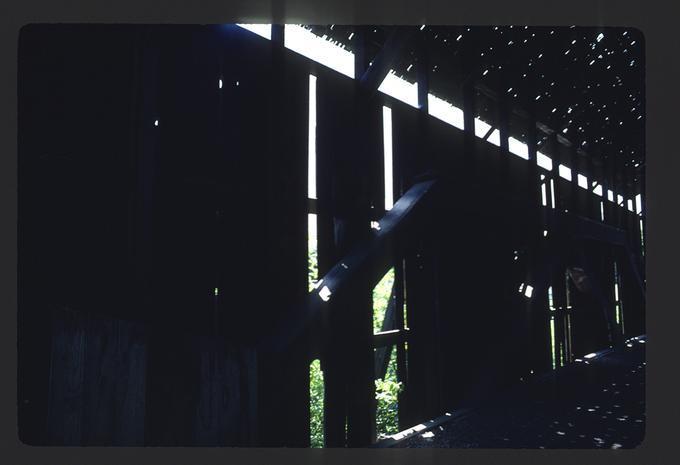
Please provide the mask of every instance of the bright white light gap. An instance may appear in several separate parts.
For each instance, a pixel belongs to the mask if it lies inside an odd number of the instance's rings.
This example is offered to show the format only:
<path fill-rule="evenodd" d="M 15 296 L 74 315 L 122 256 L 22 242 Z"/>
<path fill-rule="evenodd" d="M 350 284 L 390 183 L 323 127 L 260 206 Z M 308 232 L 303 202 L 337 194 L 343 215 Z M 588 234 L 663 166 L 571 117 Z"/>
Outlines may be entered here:
<path fill-rule="evenodd" d="M 355 72 L 354 63 L 354 54 L 314 34 L 300 25 L 285 24 L 284 41 L 285 47 L 311 59 L 353 79 Z"/>
<path fill-rule="evenodd" d="M 271 40 L 271 24 L 237 24 L 237 26 L 241 27 L 254 33 L 266 39 Z"/>
<path fill-rule="evenodd" d="M 384 201 L 386 210 L 390 210 L 393 205 L 393 160 L 392 145 L 393 141 L 392 136 L 392 115 L 390 107 L 383 106 L 383 132 L 384 154 L 384 182 L 385 190 Z"/>
<path fill-rule="evenodd" d="M 309 116 L 308 127 L 308 197 L 312 199 L 317 199 L 316 184 L 316 106 L 316 82 L 317 78 L 313 75 L 309 75 L 309 108 L 308 112 Z"/>
<path fill-rule="evenodd" d="M 559 172 L 559 176 L 569 181 L 572 181 L 572 174 L 571 169 L 567 167 L 564 165 L 560 164 L 558 167 Z"/>

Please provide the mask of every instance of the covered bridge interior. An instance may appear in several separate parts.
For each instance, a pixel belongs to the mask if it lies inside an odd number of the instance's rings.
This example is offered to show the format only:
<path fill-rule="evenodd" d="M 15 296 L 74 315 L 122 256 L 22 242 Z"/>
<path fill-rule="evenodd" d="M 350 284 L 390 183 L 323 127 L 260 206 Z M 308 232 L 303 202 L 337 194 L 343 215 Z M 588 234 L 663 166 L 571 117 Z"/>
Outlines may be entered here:
<path fill-rule="evenodd" d="M 368 447 L 395 438 L 395 434 L 496 395 L 532 378 L 563 372 L 608 350 L 618 350 L 645 333 L 645 257 L 644 40 L 638 30 L 620 28 L 231 25 L 29 25 L 21 31 L 19 57 L 19 324 L 18 418 L 21 441 L 36 445 L 177 445 L 305 447 Z"/>

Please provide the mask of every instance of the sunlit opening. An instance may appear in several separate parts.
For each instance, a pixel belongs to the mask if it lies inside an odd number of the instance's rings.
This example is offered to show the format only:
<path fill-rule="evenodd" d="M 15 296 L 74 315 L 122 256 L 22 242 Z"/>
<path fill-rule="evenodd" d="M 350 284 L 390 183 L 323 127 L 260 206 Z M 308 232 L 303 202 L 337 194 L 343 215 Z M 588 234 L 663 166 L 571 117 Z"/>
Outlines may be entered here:
<path fill-rule="evenodd" d="M 429 114 L 459 129 L 463 130 L 464 128 L 463 110 L 431 94 L 428 94 L 428 110 Z"/>
<path fill-rule="evenodd" d="M 641 194 L 637 194 L 635 197 L 636 208 L 636 212 L 639 214 L 642 213 L 642 203 Z"/>
<path fill-rule="evenodd" d="M 308 198 L 317 199 L 316 184 L 316 111 L 317 107 L 316 100 L 316 76 L 310 74 L 309 79 L 309 108 L 308 112 L 309 116 L 308 127 Z"/>
<path fill-rule="evenodd" d="M 546 184 L 544 183 L 541 184 L 542 203 L 543 206 L 547 206 L 547 199 Z"/>
<path fill-rule="evenodd" d="M 551 171 L 553 167 L 552 160 L 551 158 L 540 152 L 537 152 L 536 157 L 537 165 L 549 171 Z"/>
<path fill-rule="evenodd" d="M 393 141 L 392 134 L 392 115 L 390 107 L 383 106 L 383 129 L 384 163 L 384 187 L 385 185 L 384 201 L 385 209 L 390 210 L 393 205 L 393 160 L 392 145 Z"/>
<path fill-rule="evenodd" d="M 615 315 L 616 321 L 621 327 L 621 332 L 625 331 L 622 312 L 621 311 L 623 304 L 619 297 L 619 293 L 620 275 L 618 269 L 617 262 L 614 262 L 614 285 L 615 307 Z"/>
<path fill-rule="evenodd" d="M 378 89 L 378 90 L 399 100 L 409 105 L 418 108 L 417 83 L 411 83 L 397 76 L 393 70 L 390 70 Z"/>
<path fill-rule="evenodd" d="M 310 383 L 309 387 L 310 401 L 310 446 L 313 448 L 320 448 L 324 447 L 324 397 L 325 393 L 324 386 L 324 378 L 320 362 L 317 358 L 310 365 Z"/>
<path fill-rule="evenodd" d="M 556 369 L 556 361 L 557 357 L 556 354 L 555 331 L 555 321 L 553 315 L 550 318 L 550 329 L 551 351 L 551 358 L 552 370 Z"/>
<path fill-rule="evenodd" d="M 375 366 L 375 390 L 376 410 L 375 425 L 378 438 L 382 438 L 388 435 L 397 433 L 399 429 L 398 420 L 398 395 L 402 388 L 402 383 L 398 381 L 397 372 L 397 347 L 393 346 L 374 348 Z M 392 266 L 372 290 L 373 314 L 373 334 L 397 329 L 397 314 L 395 290 L 395 270 Z"/>
<path fill-rule="evenodd" d="M 290 25 L 285 25 L 284 43 L 285 47 L 311 59 L 353 79 L 355 74 L 354 59 L 354 54 L 314 34 L 310 31 L 299 25 Z"/>
<path fill-rule="evenodd" d="M 308 214 L 308 289 L 310 292 L 316 288 L 318 277 L 318 257 L 317 252 L 318 248 L 317 235 L 317 214 Z"/>
<path fill-rule="evenodd" d="M 478 118 L 475 118 L 475 135 L 480 138 L 483 138 L 492 126 L 486 122 Z"/>
<path fill-rule="evenodd" d="M 324 285 L 319 293 L 320 298 L 325 302 L 329 301 L 332 294 L 331 290 L 326 286 L 325 287 Z"/>
<path fill-rule="evenodd" d="M 555 192 L 554 179 L 551 178 L 550 181 L 550 188 L 551 202 L 551 206 L 554 210 L 556 204 L 555 201 Z"/>
<path fill-rule="evenodd" d="M 571 169 L 567 167 L 564 165 L 560 164 L 558 167 L 559 172 L 559 176 L 569 181 L 572 181 L 572 176 Z"/>
<path fill-rule="evenodd" d="M 403 384 L 397 378 L 396 347 L 394 346 L 387 347 L 375 350 L 376 355 L 381 350 L 388 359 L 386 368 L 383 360 L 383 364 L 379 371 L 385 370 L 384 375 L 381 373 L 377 374 L 375 381 L 376 416 L 375 420 L 376 436 L 380 439 L 399 432 L 398 410 L 399 408 L 399 394 L 403 389 Z"/>
<path fill-rule="evenodd" d="M 494 129 L 496 130 L 493 130 L 489 137 L 487 139 L 488 142 L 496 146 L 500 146 L 500 141 L 501 143 L 500 136 L 500 132 L 498 129 Z"/>
<path fill-rule="evenodd" d="M 588 188 L 588 182 L 587 177 L 580 174 L 577 174 L 577 182 L 578 186 L 582 188 L 587 190 Z"/>
<path fill-rule="evenodd" d="M 271 24 L 237 24 L 237 26 L 241 27 L 250 31 L 266 39 L 271 40 Z"/>
<path fill-rule="evenodd" d="M 615 300 L 618 301 L 619 299 L 619 292 L 618 283 L 615 283 Z"/>
<path fill-rule="evenodd" d="M 394 321 L 392 316 L 388 314 L 388 309 L 393 291 L 395 276 L 395 269 L 391 267 L 374 288 L 372 292 L 373 310 L 373 329 L 375 334 L 383 330 L 390 330 L 395 329 L 390 323 L 390 321 Z M 387 326 L 385 326 L 385 321 L 386 315 L 390 316 L 391 320 L 387 322 Z"/>
<path fill-rule="evenodd" d="M 512 153 L 528 161 L 529 157 L 528 152 L 528 148 L 526 144 L 512 137 L 508 137 L 508 150 Z"/>

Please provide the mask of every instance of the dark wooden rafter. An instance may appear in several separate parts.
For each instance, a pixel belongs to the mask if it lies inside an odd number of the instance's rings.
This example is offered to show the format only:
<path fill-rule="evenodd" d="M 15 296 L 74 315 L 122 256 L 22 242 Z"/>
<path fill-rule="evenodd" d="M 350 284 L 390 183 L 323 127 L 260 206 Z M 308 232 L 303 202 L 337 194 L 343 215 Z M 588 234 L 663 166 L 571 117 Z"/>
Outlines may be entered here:
<path fill-rule="evenodd" d="M 360 79 L 367 71 L 369 67 L 368 49 L 367 26 L 356 26 L 354 29 L 354 34 L 352 42 L 354 47 L 354 51 L 355 79 Z"/>
<path fill-rule="evenodd" d="M 360 85 L 367 93 L 371 94 L 375 93 L 387 75 L 391 66 L 399 55 L 401 51 L 411 38 L 415 32 L 413 27 L 407 26 L 394 26 L 382 48 L 372 62 L 358 79 Z"/>
<path fill-rule="evenodd" d="M 500 142 L 501 168 L 501 181 L 503 189 L 507 190 L 510 184 L 510 180 L 508 171 L 509 155 L 510 155 L 509 146 L 510 110 L 510 105 L 506 94 L 502 92 L 498 105 L 498 125 Z M 493 126 L 488 130 L 493 132 Z"/>
<path fill-rule="evenodd" d="M 487 131 L 482 138 L 482 140 L 487 141 L 488 139 L 495 130 L 499 128 L 492 126 L 490 126 L 490 127 Z"/>
<path fill-rule="evenodd" d="M 576 150 L 575 147 L 571 147 L 567 153 L 569 166 L 571 170 L 570 195 L 571 202 L 570 208 L 577 208 L 577 200 L 578 178 L 577 171 L 578 167 Z"/>
<path fill-rule="evenodd" d="M 275 44 L 280 47 L 284 47 L 285 31 L 285 26 L 282 24 L 271 24 L 271 41 Z"/>
<path fill-rule="evenodd" d="M 590 157 L 585 157 L 584 163 L 585 167 L 585 173 L 587 180 L 587 191 L 589 195 L 587 201 L 587 212 L 589 217 L 594 218 L 599 218 L 599 205 L 597 196 L 594 192 L 593 180 L 597 178 L 594 159 L 596 155 L 594 152 Z"/>

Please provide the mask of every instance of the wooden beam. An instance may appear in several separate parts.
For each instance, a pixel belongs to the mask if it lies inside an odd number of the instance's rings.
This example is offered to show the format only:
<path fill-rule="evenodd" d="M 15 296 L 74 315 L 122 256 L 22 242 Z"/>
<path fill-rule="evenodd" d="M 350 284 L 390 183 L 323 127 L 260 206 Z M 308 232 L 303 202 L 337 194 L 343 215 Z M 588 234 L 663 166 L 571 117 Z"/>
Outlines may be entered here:
<path fill-rule="evenodd" d="M 375 58 L 372 63 L 359 79 L 359 84 L 368 94 L 374 94 L 387 75 L 392 64 L 398 56 L 400 52 L 410 39 L 414 32 L 414 28 L 409 26 L 395 26 L 392 30 L 381 50 Z"/>
<path fill-rule="evenodd" d="M 471 168 L 474 155 L 475 137 L 475 123 L 476 107 L 475 90 L 474 86 L 470 84 L 463 88 L 463 109 L 464 131 L 464 155 L 465 167 L 466 169 Z"/>
<path fill-rule="evenodd" d="M 310 321 L 313 316 L 328 310 L 329 303 L 338 294 L 343 292 L 358 282 L 368 282 L 371 286 L 375 285 L 389 268 L 391 262 L 390 258 L 395 246 L 401 244 L 404 236 L 411 233 L 413 228 L 419 226 L 417 219 L 419 212 L 427 208 L 431 196 L 436 187 L 436 181 L 424 181 L 415 185 L 398 200 L 393 207 L 380 221 L 380 229 L 367 241 L 357 246 L 347 255 L 338 261 L 318 282 L 317 286 L 306 298 L 306 302 L 300 304 L 307 307 L 307 317 L 303 320 L 287 321 L 284 327 L 277 328 L 275 334 L 261 334 L 259 346 L 264 350 L 280 351 L 291 343 Z"/>
<path fill-rule="evenodd" d="M 490 136 L 497 128 L 493 126 L 491 126 L 482 138 L 482 140 L 487 141 Z"/>
<path fill-rule="evenodd" d="M 367 47 L 366 32 L 367 26 L 355 26 L 354 31 L 354 36 L 353 40 L 355 72 L 355 79 L 360 79 L 366 72 L 369 67 L 369 62 L 366 49 Z"/>
<path fill-rule="evenodd" d="M 282 47 L 284 46 L 285 34 L 285 26 L 282 24 L 271 24 L 271 42 L 276 45 Z"/>
<path fill-rule="evenodd" d="M 624 246 L 627 244 L 626 232 L 620 228 L 604 224 L 603 223 L 573 214 L 565 213 L 557 211 L 552 217 L 551 226 L 556 233 L 564 236 L 568 236 L 608 243 L 613 245 Z"/>

